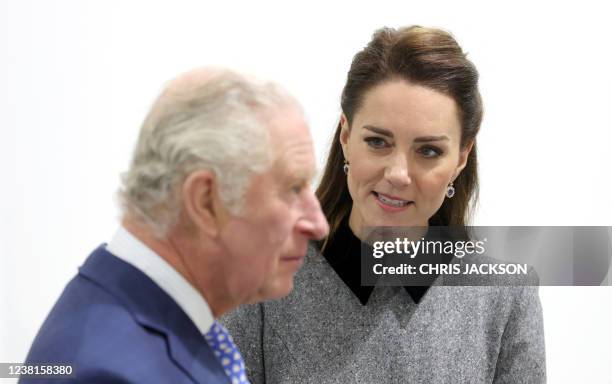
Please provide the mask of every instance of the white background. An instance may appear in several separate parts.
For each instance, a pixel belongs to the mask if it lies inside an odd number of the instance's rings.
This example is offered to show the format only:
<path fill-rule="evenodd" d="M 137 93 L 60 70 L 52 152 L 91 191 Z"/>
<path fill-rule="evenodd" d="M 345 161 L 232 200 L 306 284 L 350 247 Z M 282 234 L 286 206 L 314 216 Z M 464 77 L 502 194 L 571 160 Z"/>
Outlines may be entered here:
<path fill-rule="evenodd" d="M 310 120 L 320 167 L 339 114 L 339 96 L 353 55 L 366 44 L 374 30 L 382 26 L 424 25 L 441 27 L 452 32 L 478 67 L 486 110 L 480 137 L 481 202 L 475 225 L 612 225 L 612 42 L 611 12 L 603 2 L 545 3 L 489 2 L 480 4 L 463 2 L 327 2 L 323 4 L 255 1 L 242 3 L 219 2 L 85 1 L 1 0 L 0 9 L 0 362 L 22 362 L 39 326 L 63 288 L 90 251 L 100 243 L 108 241 L 117 226 L 118 212 L 115 196 L 121 174 L 127 167 L 140 122 L 165 81 L 182 71 L 205 64 L 224 64 L 282 82 L 302 102 Z M 549 383 L 612 383 L 612 287 L 542 287 L 540 291 L 544 312 Z"/>

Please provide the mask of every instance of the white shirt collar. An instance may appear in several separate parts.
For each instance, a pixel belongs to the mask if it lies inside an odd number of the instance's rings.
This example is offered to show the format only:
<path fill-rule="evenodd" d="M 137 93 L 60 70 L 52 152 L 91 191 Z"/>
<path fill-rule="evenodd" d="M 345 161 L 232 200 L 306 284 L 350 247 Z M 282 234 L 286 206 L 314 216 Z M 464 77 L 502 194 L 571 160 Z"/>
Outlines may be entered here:
<path fill-rule="evenodd" d="M 107 251 L 138 269 L 150 278 L 176 302 L 193 322 L 202 334 L 208 332 L 214 321 L 210 308 L 203 296 L 177 271 L 161 257 L 123 227 L 121 226 L 106 247 Z"/>

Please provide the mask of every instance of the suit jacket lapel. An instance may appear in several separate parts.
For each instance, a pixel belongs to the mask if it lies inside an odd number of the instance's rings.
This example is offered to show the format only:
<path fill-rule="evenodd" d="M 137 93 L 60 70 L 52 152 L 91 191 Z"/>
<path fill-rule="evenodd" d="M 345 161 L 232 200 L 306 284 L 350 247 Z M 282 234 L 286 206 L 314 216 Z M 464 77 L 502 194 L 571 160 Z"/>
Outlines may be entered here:
<path fill-rule="evenodd" d="M 130 312 L 138 323 L 145 327 L 161 333 L 166 337 L 170 358 L 189 376 L 197 383 L 228 383 L 229 379 L 204 338 L 195 325 L 170 296 L 158 286 L 147 276 L 135 267 L 112 255 L 101 245 L 89 257 L 79 270 L 79 274 L 99 285 L 119 300 Z"/>

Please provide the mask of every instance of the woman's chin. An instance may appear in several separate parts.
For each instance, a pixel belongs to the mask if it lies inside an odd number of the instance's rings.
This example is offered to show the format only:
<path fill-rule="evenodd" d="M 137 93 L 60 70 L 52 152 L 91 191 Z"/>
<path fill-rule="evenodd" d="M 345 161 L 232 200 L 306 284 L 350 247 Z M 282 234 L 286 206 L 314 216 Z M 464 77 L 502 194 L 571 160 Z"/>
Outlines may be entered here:
<path fill-rule="evenodd" d="M 418 220 L 417 218 L 407 217 L 384 217 L 378 216 L 369 221 L 370 224 L 366 224 L 363 228 L 372 227 L 408 227 L 427 226 L 427 221 Z"/>

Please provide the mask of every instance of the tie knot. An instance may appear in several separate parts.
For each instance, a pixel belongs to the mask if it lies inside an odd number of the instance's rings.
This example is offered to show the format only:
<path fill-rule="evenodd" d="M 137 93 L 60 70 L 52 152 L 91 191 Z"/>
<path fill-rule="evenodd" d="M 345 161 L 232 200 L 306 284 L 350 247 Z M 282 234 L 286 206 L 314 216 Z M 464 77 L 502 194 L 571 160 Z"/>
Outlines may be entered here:
<path fill-rule="evenodd" d="M 217 320 L 215 320 L 209 330 L 205 335 L 206 340 L 210 343 L 213 342 L 218 342 L 219 344 L 225 342 L 227 346 L 227 341 L 233 342 L 229 333 Z"/>
<path fill-rule="evenodd" d="M 246 377 L 244 361 L 227 330 L 219 323 L 215 320 L 209 331 L 204 336 L 223 368 L 233 384 L 248 384 L 249 382 Z"/>

